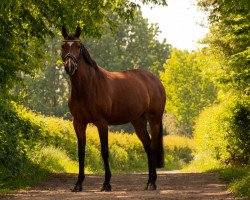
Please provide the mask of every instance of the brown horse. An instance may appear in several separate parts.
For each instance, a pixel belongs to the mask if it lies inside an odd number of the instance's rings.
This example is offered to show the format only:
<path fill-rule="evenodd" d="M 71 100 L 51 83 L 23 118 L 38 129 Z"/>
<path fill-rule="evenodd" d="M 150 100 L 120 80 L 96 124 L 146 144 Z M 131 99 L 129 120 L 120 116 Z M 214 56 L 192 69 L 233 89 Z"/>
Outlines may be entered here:
<path fill-rule="evenodd" d="M 131 70 L 120 72 L 109 72 L 97 65 L 81 42 L 79 38 L 81 31 L 78 25 L 75 33 L 71 34 L 67 34 L 65 27 L 62 28 L 62 34 L 64 38 L 62 42 L 62 57 L 65 69 L 69 76 L 71 81 L 71 92 L 68 103 L 70 111 L 73 116 L 73 123 L 78 141 L 79 171 L 78 178 L 73 191 L 77 192 L 82 191 L 82 183 L 85 177 L 84 168 L 85 149 L 86 139 L 86 127 L 88 123 L 93 123 L 98 128 L 101 144 L 101 154 L 104 162 L 105 172 L 105 179 L 101 191 L 111 191 L 111 187 L 110 183 L 111 175 L 108 159 L 109 155 L 108 144 L 108 125 L 116 125 L 131 122 L 135 129 L 137 135 L 141 141 L 146 152 L 148 158 L 149 178 L 145 189 L 156 189 L 156 178 L 157 180 L 156 168 L 163 167 L 164 158 L 163 153 L 163 146 L 162 119 L 166 98 L 164 88 L 159 79 L 149 72 L 144 70 Z M 147 130 L 147 122 L 149 122 L 151 133 L 151 139 Z"/>

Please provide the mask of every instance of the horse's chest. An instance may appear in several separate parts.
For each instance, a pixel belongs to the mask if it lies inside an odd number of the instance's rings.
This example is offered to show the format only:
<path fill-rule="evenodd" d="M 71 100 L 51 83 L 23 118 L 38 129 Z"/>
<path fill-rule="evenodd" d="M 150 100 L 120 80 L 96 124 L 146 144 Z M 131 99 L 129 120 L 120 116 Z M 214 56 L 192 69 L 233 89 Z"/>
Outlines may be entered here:
<path fill-rule="evenodd" d="M 78 103 L 80 102 L 69 101 L 68 104 L 69 108 L 71 113 L 74 118 L 79 120 L 89 122 L 93 122 L 96 117 L 98 114 L 95 109 L 92 108 L 91 105 L 85 105 L 84 102 Z"/>

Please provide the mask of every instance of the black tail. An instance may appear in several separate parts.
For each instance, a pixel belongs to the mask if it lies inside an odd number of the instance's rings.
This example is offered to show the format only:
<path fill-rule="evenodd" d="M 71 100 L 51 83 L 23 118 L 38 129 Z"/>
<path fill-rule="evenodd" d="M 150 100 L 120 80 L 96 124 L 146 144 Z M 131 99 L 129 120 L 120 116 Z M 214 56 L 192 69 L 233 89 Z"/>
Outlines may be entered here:
<path fill-rule="evenodd" d="M 156 167 L 159 168 L 165 167 L 164 166 L 164 156 L 163 141 L 163 128 L 162 123 L 161 121 L 160 128 L 160 129 L 158 137 L 158 150 Z"/>

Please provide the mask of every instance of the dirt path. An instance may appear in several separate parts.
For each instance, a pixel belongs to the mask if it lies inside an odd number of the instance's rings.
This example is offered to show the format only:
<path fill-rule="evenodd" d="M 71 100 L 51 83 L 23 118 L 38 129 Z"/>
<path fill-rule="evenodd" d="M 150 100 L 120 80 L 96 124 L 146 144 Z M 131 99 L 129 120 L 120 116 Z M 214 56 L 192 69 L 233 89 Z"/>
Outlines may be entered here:
<path fill-rule="evenodd" d="M 102 185 L 103 175 L 87 175 L 84 184 L 84 192 L 77 193 L 73 193 L 69 190 L 73 187 L 77 177 L 75 174 L 52 174 L 50 179 L 46 182 L 41 183 L 36 187 L 3 197 L 5 199 L 12 199 L 25 200 L 29 199 L 40 200 L 54 200 L 71 199 L 75 200 L 82 199 L 129 199 L 158 199 L 185 200 L 189 199 L 196 200 L 228 200 L 235 199 L 232 194 L 225 190 L 225 185 L 218 177 L 218 175 L 211 173 L 178 173 L 178 171 L 174 171 L 170 172 L 159 172 L 157 184 L 158 187 L 156 191 L 144 191 L 143 189 L 147 180 L 147 174 L 127 174 L 113 175 L 111 185 L 112 183 L 112 192 L 99 192 Z"/>

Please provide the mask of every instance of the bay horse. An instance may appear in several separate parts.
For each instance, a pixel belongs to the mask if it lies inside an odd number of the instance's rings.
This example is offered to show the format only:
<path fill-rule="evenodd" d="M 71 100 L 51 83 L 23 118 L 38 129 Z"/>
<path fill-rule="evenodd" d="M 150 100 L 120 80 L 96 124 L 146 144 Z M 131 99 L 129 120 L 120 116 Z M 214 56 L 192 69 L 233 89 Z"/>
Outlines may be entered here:
<path fill-rule="evenodd" d="M 69 75 L 71 83 L 71 92 L 68 102 L 69 109 L 73 117 L 73 124 L 78 141 L 79 172 L 77 181 L 72 191 L 77 192 L 82 191 L 82 184 L 85 178 L 84 167 L 86 136 L 86 128 L 88 123 L 94 124 L 98 130 L 101 143 L 101 154 L 104 162 L 105 174 L 104 182 L 101 191 L 111 191 L 111 187 L 110 183 L 111 177 L 111 173 L 108 160 L 109 156 L 108 141 L 108 125 L 116 125 L 131 122 L 139 139 L 142 143 L 148 158 L 148 165 L 149 177 L 145 189 L 152 190 L 156 189 L 156 181 L 157 177 L 156 168 L 163 167 L 164 161 L 163 140 L 162 117 L 166 99 L 165 90 L 162 84 L 156 76 L 145 70 L 130 70 L 119 72 L 110 72 L 99 66 L 91 57 L 87 50 L 81 42 L 79 38 L 81 31 L 79 25 L 76 29 L 75 33 L 68 34 L 66 29 L 63 25 L 62 32 L 63 39 L 61 45 L 62 49 L 61 54 L 65 71 Z M 151 133 L 151 138 L 147 130 L 147 122 L 149 122 Z"/>

